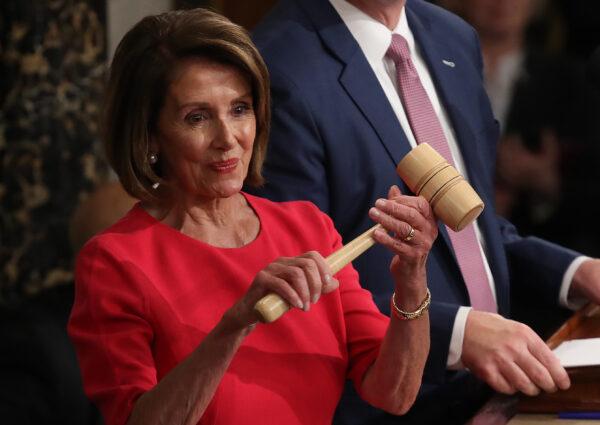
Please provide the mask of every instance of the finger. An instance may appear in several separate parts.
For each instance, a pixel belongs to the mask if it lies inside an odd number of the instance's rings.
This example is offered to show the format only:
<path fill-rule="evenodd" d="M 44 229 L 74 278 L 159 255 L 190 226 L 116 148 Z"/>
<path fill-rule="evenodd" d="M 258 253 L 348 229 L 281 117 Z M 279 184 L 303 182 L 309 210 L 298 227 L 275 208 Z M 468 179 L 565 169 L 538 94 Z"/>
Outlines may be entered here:
<path fill-rule="evenodd" d="M 489 360 L 482 365 L 474 365 L 473 372 L 475 372 L 477 376 L 483 380 L 496 391 L 505 394 L 514 394 L 516 390 L 510 383 L 508 379 L 503 375 L 497 364 Z"/>
<path fill-rule="evenodd" d="M 321 254 L 316 251 L 310 251 L 302 255 L 304 257 L 311 258 L 315 263 L 318 269 L 321 281 L 321 294 L 328 293 L 337 288 L 339 283 L 331 288 L 330 287 L 333 283 L 332 271 L 329 265 L 326 261 Z"/>
<path fill-rule="evenodd" d="M 307 257 L 304 254 L 296 258 L 297 265 L 303 269 L 305 275 L 306 281 L 308 285 L 310 301 L 313 304 L 317 302 L 321 294 L 322 282 L 321 276 L 319 270 L 315 261 L 313 258 Z"/>
<path fill-rule="evenodd" d="M 416 227 L 403 220 L 397 218 L 392 216 L 384 211 L 380 208 L 376 207 L 372 207 L 369 211 L 370 218 L 379 223 L 388 231 L 401 237 L 409 234 L 411 227 Z"/>
<path fill-rule="evenodd" d="M 485 381 L 495 390 L 501 393 L 511 395 L 516 393 L 516 389 L 509 381 L 500 371 L 496 371 L 490 378 Z"/>
<path fill-rule="evenodd" d="M 339 282 L 337 278 L 331 277 L 330 281 L 322 288 L 322 294 L 327 294 L 334 291 L 339 288 Z"/>
<path fill-rule="evenodd" d="M 284 280 L 297 294 L 301 301 L 303 310 L 307 312 L 310 308 L 310 292 L 308 283 L 303 269 L 295 264 L 294 258 L 282 260 L 283 264 L 277 264 L 273 274 Z"/>
<path fill-rule="evenodd" d="M 426 199 L 422 196 L 414 196 L 404 195 L 400 193 L 400 194 L 387 199 L 387 201 L 399 203 L 413 208 L 426 218 L 432 217 L 433 215 L 431 208 L 429 204 Z M 386 200 L 381 198 L 379 199 Z"/>
<path fill-rule="evenodd" d="M 557 357 L 541 339 L 532 343 L 532 347 L 530 350 L 537 360 L 545 367 L 554 383 L 560 389 L 565 390 L 570 387 L 570 379 L 564 367 L 560 363 L 560 361 Z"/>
<path fill-rule="evenodd" d="M 386 214 L 375 208 L 369 209 L 369 216 L 376 222 L 382 225 L 385 230 L 393 235 L 392 239 L 387 238 L 380 234 L 381 239 L 374 239 L 384 244 L 395 251 L 408 253 L 402 246 L 409 244 L 413 247 L 419 247 L 428 249 L 435 237 L 433 232 L 421 232 L 416 225 L 414 227 L 408 223 L 397 219 Z"/>
<path fill-rule="evenodd" d="M 389 190 L 387 198 L 391 200 L 397 197 L 402 196 L 402 192 L 401 191 L 397 185 L 392 185 Z"/>
<path fill-rule="evenodd" d="M 369 211 L 369 216 L 376 222 L 382 225 L 387 232 L 390 232 L 398 237 L 398 239 L 392 238 L 397 242 L 412 234 L 411 241 L 417 239 L 418 232 L 417 227 L 405 222 L 392 217 L 376 208 L 371 208 Z M 383 243 L 389 239 L 385 238 L 380 241 Z M 405 243 L 410 241 L 401 241 Z"/>
<path fill-rule="evenodd" d="M 302 309 L 304 305 L 301 299 L 295 290 L 283 279 L 273 274 L 266 271 L 260 271 L 256 279 L 261 281 L 262 286 L 266 289 L 265 293 L 273 292 L 282 297 L 289 305 Z"/>
<path fill-rule="evenodd" d="M 532 381 L 529 377 L 521 368 L 521 367 L 511 360 L 502 361 L 500 368 L 503 375 L 513 387 L 527 395 L 534 396 L 539 394 L 540 390 Z"/>
<path fill-rule="evenodd" d="M 390 250 L 400 255 L 407 256 L 410 254 L 410 247 L 404 242 L 392 237 L 384 231 L 378 229 L 373 233 L 373 237 L 375 241 L 384 246 Z"/>
<path fill-rule="evenodd" d="M 536 386 L 547 392 L 554 392 L 557 390 L 557 386 L 547 368 L 535 357 L 530 350 L 526 355 L 517 360 L 517 364 Z"/>
<path fill-rule="evenodd" d="M 414 227 L 421 230 L 428 229 L 430 224 L 425 216 L 418 209 L 411 205 L 404 204 L 404 199 L 392 201 L 383 199 L 378 199 L 375 204 L 375 207 L 382 212 L 395 219 L 405 222 Z M 415 204 L 417 198 L 413 197 L 410 201 L 410 204 Z"/>
<path fill-rule="evenodd" d="M 377 199 L 375 203 L 376 206 L 379 206 L 378 203 L 383 206 L 387 204 L 389 205 L 393 205 L 396 203 L 409 207 L 413 208 L 419 212 L 420 205 L 418 199 L 418 197 L 405 195 L 399 194 L 401 195 L 397 195 L 387 198 L 389 199 L 381 198 Z M 393 191 L 390 189 L 390 193 Z"/>

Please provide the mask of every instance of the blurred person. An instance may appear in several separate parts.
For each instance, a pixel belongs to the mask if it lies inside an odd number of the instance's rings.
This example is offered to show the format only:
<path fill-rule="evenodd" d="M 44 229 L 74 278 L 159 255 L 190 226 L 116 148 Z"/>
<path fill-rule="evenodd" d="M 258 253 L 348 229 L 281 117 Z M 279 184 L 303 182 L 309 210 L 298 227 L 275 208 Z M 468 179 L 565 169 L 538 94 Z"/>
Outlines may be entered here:
<path fill-rule="evenodd" d="M 496 215 L 494 204 L 494 175 L 499 129 L 484 89 L 479 41 L 475 30 L 453 14 L 422 0 L 351 1 L 337 0 L 282 0 L 256 29 L 252 35 L 269 68 L 272 86 L 273 114 L 270 143 L 265 166 L 266 185 L 258 193 L 276 200 L 309 199 L 330 216 L 346 242 L 369 227 L 365 211 L 393 183 L 407 190 L 395 172 L 396 165 L 407 152 L 421 142 L 435 144 L 469 181 L 487 205 L 477 222 L 459 234 L 440 226 L 440 234 L 427 258 L 428 280 L 433 296 L 430 312 L 431 347 L 420 394 L 413 408 L 401 418 L 371 409 L 348 391 L 338 409 L 335 423 L 346 424 L 463 424 L 489 396 L 491 389 L 504 393 L 522 392 L 531 395 L 567 388 L 570 382 L 564 369 L 539 336 L 528 326 L 511 319 L 510 293 L 517 288 L 523 288 L 529 305 L 547 305 L 555 311 L 579 297 L 600 301 L 600 261 L 534 237 L 521 237 L 511 223 Z M 380 310 L 389 312 L 390 281 L 385 272 L 391 254 L 376 246 L 355 261 L 363 286 L 371 291 Z"/>
<path fill-rule="evenodd" d="M 531 34 L 546 15 L 547 2 L 543 0 L 468 0 L 462 3 L 463 16 L 476 28 L 480 37 L 483 56 L 485 85 L 495 115 L 501 126 L 502 137 L 498 149 L 496 200 L 498 212 L 515 224 L 524 235 L 534 234 L 592 255 L 600 255 L 600 237 L 589 231 L 587 223 L 597 215 L 599 209 L 591 207 L 592 201 L 598 193 L 588 188 L 587 181 L 593 179 L 599 158 L 590 141 L 593 122 L 589 106 L 589 91 L 584 84 L 583 67 L 558 53 L 548 53 Z M 588 209 L 581 210 L 580 202 L 591 205 Z M 547 27 L 552 22 L 544 22 Z"/>
<path fill-rule="evenodd" d="M 84 394 L 74 349 L 66 334 L 66 324 L 73 300 L 73 266 L 75 256 L 68 239 L 69 218 L 79 201 L 105 180 L 107 167 L 98 151 L 100 146 L 97 128 L 99 101 L 103 90 L 105 63 L 105 24 L 102 1 L 59 2 L 6 0 L 0 3 L 0 194 L 0 404 L 0 421 L 3 425 L 52 424 L 76 425 L 97 424 L 98 413 Z"/>
<path fill-rule="evenodd" d="M 104 123 L 107 156 L 126 191 L 140 201 L 117 223 L 87 242 L 78 257 L 76 272 L 76 297 L 68 328 L 80 361 L 86 394 L 100 407 L 107 424 L 200 423 L 241 424 L 246 423 L 329 424 L 347 376 L 354 380 L 359 393 L 371 404 L 399 415 L 407 410 L 416 396 L 429 346 L 428 297 L 425 262 L 438 229 L 425 199 L 402 195 L 396 187 L 391 187 L 388 199 L 379 199 L 368 215 L 392 234 L 379 230 L 373 238 L 393 254 L 389 263 L 395 314 L 390 319 L 379 312 L 369 293 L 361 288 L 352 265 L 333 276 L 323 257 L 342 245 L 330 219 L 309 202 L 276 203 L 241 192 L 243 183 L 259 185 L 270 121 L 269 78 L 265 65 L 245 30 L 213 12 L 198 9 L 146 17 L 132 28 L 120 43 L 111 66 Z M 252 307 L 269 292 L 278 293 L 294 308 L 274 324 L 260 325 Z"/>

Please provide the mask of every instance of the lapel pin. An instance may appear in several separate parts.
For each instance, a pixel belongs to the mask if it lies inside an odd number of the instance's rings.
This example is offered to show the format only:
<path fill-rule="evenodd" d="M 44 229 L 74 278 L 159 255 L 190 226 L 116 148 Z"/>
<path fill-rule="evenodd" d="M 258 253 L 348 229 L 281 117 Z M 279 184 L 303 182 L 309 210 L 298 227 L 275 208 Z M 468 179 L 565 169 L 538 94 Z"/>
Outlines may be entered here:
<path fill-rule="evenodd" d="M 455 67 L 455 63 L 451 61 L 446 60 L 442 60 L 443 64 L 445 64 L 445 65 L 450 67 L 453 68 Z"/>

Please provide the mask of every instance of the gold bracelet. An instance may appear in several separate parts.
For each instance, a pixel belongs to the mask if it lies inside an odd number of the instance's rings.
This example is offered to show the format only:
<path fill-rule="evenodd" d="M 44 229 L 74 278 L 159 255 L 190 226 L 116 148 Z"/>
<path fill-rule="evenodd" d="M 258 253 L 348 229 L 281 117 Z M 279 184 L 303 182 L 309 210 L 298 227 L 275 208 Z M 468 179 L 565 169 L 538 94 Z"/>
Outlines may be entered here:
<path fill-rule="evenodd" d="M 396 293 L 394 292 L 391 299 L 391 309 L 393 313 L 398 319 L 403 320 L 411 320 L 416 319 L 422 316 L 429 308 L 431 300 L 431 294 L 429 288 L 427 288 L 427 292 L 425 298 L 416 310 L 412 312 L 407 312 L 400 309 L 396 304 L 395 297 Z"/>

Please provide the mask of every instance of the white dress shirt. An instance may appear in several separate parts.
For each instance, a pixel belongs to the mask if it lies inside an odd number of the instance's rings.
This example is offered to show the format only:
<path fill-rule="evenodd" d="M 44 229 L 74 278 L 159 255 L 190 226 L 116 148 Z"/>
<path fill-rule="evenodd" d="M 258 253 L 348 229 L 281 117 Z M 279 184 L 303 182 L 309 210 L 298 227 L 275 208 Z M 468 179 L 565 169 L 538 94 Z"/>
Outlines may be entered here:
<path fill-rule="evenodd" d="M 383 24 L 365 13 L 345 0 L 329 0 L 357 42 L 374 72 L 400 123 L 411 146 L 415 148 L 417 144 L 399 95 L 397 88 L 396 70 L 393 61 L 385 57 L 393 33 L 398 34 L 406 39 L 411 53 L 411 58 L 444 132 L 457 169 L 465 178 L 469 180 L 461 153 L 447 112 L 440 101 L 430 74 L 419 48 L 416 44 L 403 10 L 397 25 L 392 32 Z M 461 306 L 458 310 L 454 323 L 447 362 L 447 366 L 452 369 L 462 368 L 461 360 L 466 320 L 471 307 Z M 568 304 L 567 296 L 573 275 L 579 266 L 586 258 L 581 256 L 571 264 L 564 275 L 560 292 L 560 301 L 562 305 L 572 308 L 577 308 Z M 475 231 L 493 296 L 496 297 L 494 280 L 485 253 L 485 240 L 476 221 Z M 449 62 L 453 62 L 453 58 L 448 58 Z"/>

